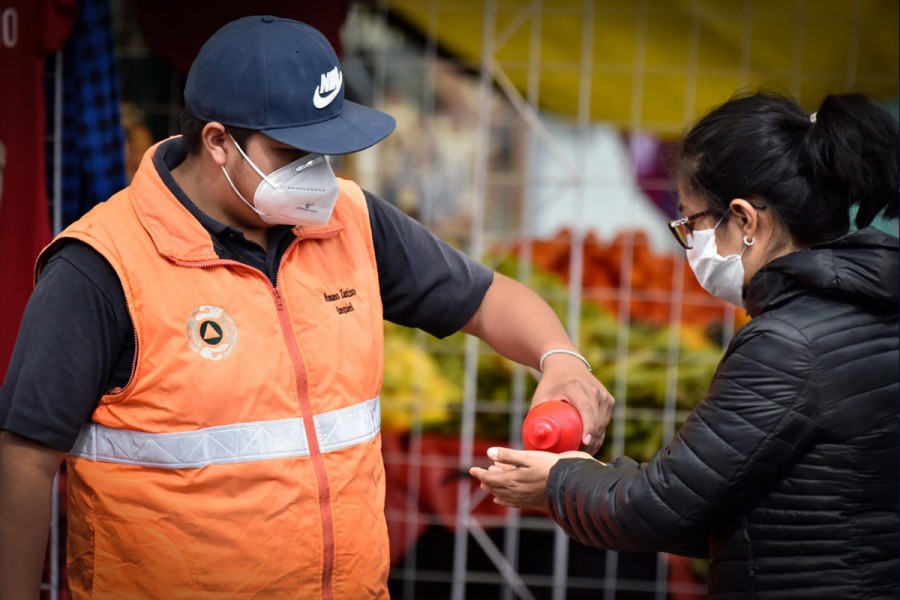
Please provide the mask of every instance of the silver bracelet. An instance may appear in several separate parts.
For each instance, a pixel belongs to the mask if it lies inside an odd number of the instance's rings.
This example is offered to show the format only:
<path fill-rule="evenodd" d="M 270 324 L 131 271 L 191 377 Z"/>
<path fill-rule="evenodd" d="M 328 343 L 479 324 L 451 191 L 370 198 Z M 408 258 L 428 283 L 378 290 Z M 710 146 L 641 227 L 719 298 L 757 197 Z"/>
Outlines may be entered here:
<path fill-rule="evenodd" d="M 539 367 L 540 372 L 543 372 L 545 359 L 549 356 L 555 354 L 564 354 L 572 356 L 582 361 L 589 371 L 592 371 L 591 366 L 585 357 L 576 352 L 564 349 L 551 349 L 543 354 L 540 358 Z"/>

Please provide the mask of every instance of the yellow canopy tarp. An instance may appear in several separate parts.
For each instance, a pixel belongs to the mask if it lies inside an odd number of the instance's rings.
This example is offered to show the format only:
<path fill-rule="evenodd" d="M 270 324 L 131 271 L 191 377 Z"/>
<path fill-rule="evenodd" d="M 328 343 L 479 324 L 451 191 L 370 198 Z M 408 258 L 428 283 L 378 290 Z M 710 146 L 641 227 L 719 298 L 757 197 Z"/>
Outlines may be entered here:
<path fill-rule="evenodd" d="M 486 47 L 496 77 L 498 69 L 522 95 L 543 110 L 667 134 L 679 134 L 688 123 L 742 88 L 772 87 L 795 96 L 812 112 L 826 94 L 855 91 L 892 101 L 898 96 L 898 0 L 385 0 L 389 11 L 472 69 L 479 69 Z"/>

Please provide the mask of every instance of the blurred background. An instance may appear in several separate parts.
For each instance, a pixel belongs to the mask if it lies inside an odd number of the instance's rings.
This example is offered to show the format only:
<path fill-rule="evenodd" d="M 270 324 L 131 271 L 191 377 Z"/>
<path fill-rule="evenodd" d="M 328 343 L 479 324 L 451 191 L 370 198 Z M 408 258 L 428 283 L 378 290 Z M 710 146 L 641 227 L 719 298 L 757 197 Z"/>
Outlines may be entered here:
<path fill-rule="evenodd" d="M 185 74 L 202 42 L 222 24 L 247 14 L 272 14 L 306 21 L 323 31 L 341 56 L 347 98 L 379 108 L 397 117 L 397 131 L 373 149 L 333 160 L 335 170 L 416 217 L 439 236 L 488 265 L 535 288 L 553 306 L 617 403 L 601 460 L 624 454 L 645 462 L 664 446 L 704 393 L 726 344 L 749 317 L 704 293 L 665 224 L 676 215 L 676 201 L 665 165 L 689 123 L 740 90 L 767 88 L 793 95 L 812 113 L 827 93 L 864 92 L 898 113 L 898 2 L 891 0 L 337 0 L 327 2 L 210 0 L 45 0 L 51 7 L 32 22 L 20 16 L 16 26 L 57 32 L 58 44 L 40 53 L 44 138 L 43 191 L 49 225 L 56 232 L 127 182 L 143 152 L 153 143 L 177 132 Z M 383 395 L 383 447 L 388 483 L 386 511 L 391 535 L 391 593 L 395 599 L 697 599 L 705 597 L 705 563 L 662 554 L 623 554 L 586 548 L 568 540 L 545 515 L 499 508 L 466 475 L 470 464 L 485 464 L 489 445 L 521 445 L 521 424 L 536 382 L 535 373 L 501 358 L 483 344 L 459 334 L 443 340 L 386 323 L 386 368 Z M 60 501 L 47 564 L 45 598 L 66 598 L 63 561 L 64 503 Z M 0 4 L 4 37 L 10 24 L 4 0 Z"/>

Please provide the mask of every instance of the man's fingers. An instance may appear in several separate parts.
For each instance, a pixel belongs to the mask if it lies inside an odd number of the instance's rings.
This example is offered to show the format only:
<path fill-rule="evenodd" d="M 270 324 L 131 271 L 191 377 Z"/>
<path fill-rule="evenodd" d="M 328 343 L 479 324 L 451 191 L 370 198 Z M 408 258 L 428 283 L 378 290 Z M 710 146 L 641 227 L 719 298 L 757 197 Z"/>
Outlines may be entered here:
<path fill-rule="evenodd" d="M 592 432 L 585 432 L 592 434 L 589 440 L 587 434 L 583 440 L 583 445 L 587 452 L 593 455 L 597 453 L 602 447 L 605 436 L 607 426 L 611 419 L 615 400 L 609 392 L 604 389 L 602 394 L 595 406 L 597 420 L 594 425 L 600 428 Z"/>
<path fill-rule="evenodd" d="M 597 452 L 602 444 L 606 427 L 611 419 L 614 400 L 607 390 L 601 385 L 599 389 L 585 390 L 585 394 L 577 395 L 573 394 L 571 402 L 575 404 L 582 416 L 583 426 L 581 445 L 584 450 L 591 452 Z"/>

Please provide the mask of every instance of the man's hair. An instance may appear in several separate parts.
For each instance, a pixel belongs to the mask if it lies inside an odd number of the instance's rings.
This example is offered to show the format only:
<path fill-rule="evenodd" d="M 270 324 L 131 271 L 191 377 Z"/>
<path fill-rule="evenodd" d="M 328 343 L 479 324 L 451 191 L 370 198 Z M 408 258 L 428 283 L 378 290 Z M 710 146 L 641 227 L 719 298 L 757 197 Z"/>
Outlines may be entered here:
<path fill-rule="evenodd" d="M 180 131 L 183 137 L 190 155 L 195 155 L 200 152 L 202 130 L 208 122 L 191 115 L 186 109 L 182 111 L 180 118 Z M 242 149 L 246 147 L 246 141 L 254 134 L 259 132 L 254 130 L 229 126 L 225 125 L 226 129 Z"/>

